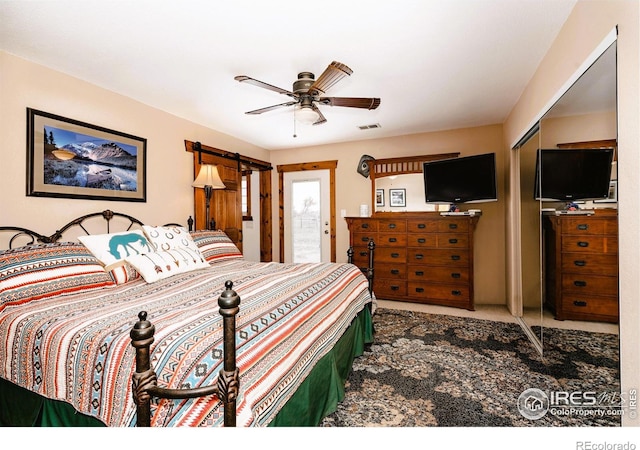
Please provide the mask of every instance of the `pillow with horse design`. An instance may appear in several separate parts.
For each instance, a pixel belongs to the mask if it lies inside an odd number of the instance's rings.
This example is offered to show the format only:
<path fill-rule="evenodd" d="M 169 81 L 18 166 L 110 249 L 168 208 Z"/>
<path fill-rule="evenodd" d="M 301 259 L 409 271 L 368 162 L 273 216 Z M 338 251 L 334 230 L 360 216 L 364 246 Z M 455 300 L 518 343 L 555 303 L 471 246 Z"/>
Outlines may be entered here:
<path fill-rule="evenodd" d="M 131 231 L 94 235 L 80 236 L 78 238 L 104 266 L 105 271 L 110 272 L 116 283 L 121 284 L 131 279 L 125 266 L 125 258 L 135 255 L 150 253 L 154 251 L 142 230 L 131 230 Z"/>

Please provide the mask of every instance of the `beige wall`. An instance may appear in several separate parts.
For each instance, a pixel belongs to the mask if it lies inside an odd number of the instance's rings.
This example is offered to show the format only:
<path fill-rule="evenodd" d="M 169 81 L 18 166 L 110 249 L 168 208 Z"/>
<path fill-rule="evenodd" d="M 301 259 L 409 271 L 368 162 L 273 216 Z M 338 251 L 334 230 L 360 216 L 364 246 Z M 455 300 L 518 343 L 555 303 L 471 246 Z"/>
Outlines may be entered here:
<path fill-rule="evenodd" d="M 0 223 L 30 227 L 39 232 L 51 234 L 68 221 L 87 213 L 107 209 L 129 214 L 152 224 L 174 222 L 185 223 L 189 215 L 193 215 L 193 155 L 185 150 L 184 140 L 199 141 L 204 144 L 268 161 L 268 152 L 234 138 L 187 121 L 75 78 L 16 57 L 0 50 L 0 96 L 1 114 L 0 127 L 2 163 L 0 167 Z M 26 150 L 26 111 L 27 107 L 130 134 L 147 139 L 147 203 L 29 197 L 25 196 Z"/>
<path fill-rule="evenodd" d="M 594 0 L 578 2 L 557 38 L 505 123 L 505 151 L 511 164 L 513 151 L 509 149 L 523 134 L 565 83 L 614 28 L 618 26 L 617 51 L 618 75 L 618 145 L 619 151 L 618 178 L 619 182 L 620 298 L 621 376 L 623 393 L 640 387 L 640 359 L 638 349 L 640 338 L 640 312 L 638 298 L 640 291 L 640 279 L 637 275 L 637 262 L 640 258 L 640 178 L 638 174 L 640 167 L 640 110 L 639 106 L 640 68 L 639 60 L 640 52 L 640 3 L 634 0 Z M 623 424 L 636 426 L 640 424 L 638 417 L 633 418 L 628 413 L 623 418 Z M 516 235 L 511 218 L 507 215 L 509 243 Z M 516 276 L 509 260 L 509 283 Z M 512 259 L 512 248 L 509 244 L 507 253 Z M 509 211 L 513 211 L 508 191 Z"/>
<path fill-rule="evenodd" d="M 481 127 L 411 135 L 382 139 L 358 141 L 300 149 L 280 150 L 271 153 L 271 165 L 332 160 L 339 160 L 336 172 L 336 205 L 337 219 L 336 248 L 338 261 L 345 261 L 349 243 L 346 223 L 340 216 L 340 210 L 345 209 L 348 216 L 358 216 L 360 204 L 368 204 L 371 212 L 371 181 L 357 172 L 358 163 L 363 153 L 377 158 L 382 158 L 441 153 L 460 152 L 462 156 L 493 152 L 497 153 L 498 191 L 499 201 L 474 205 L 474 208 L 482 209 L 482 215 L 475 234 L 475 285 L 474 289 L 476 304 L 505 304 L 505 258 L 504 254 L 505 230 L 504 216 L 505 212 L 504 190 L 505 164 L 502 148 L 502 125 Z M 278 258 L 279 239 L 278 230 L 278 208 L 274 208 L 274 259 Z M 273 175 L 273 192 L 277 192 L 277 174 Z"/>

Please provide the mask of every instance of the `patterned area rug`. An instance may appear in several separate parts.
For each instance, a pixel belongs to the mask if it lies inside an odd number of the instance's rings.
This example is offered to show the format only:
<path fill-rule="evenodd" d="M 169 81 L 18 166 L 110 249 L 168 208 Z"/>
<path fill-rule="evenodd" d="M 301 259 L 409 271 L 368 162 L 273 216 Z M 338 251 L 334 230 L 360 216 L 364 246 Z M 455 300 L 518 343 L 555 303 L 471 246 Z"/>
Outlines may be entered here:
<path fill-rule="evenodd" d="M 618 335 L 554 329 L 545 329 L 544 358 L 540 357 L 517 324 L 378 308 L 374 316 L 375 341 L 370 350 L 356 360 L 346 386 L 346 396 L 336 412 L 325 418 L 320 425 L 326 427 L 349 427 L 380 426 L 385 427 L 472 426 L 620 426 L 620 418 L 616 415 L 620 402 Z M 547 394 L 546 414 L 540 418 L 531 418 L 530 411 L 520 412 L 519 396 L 533 387 Z M 563 392 L 578 393 L 572 409 L 565 407 L 562 400 Z"/>

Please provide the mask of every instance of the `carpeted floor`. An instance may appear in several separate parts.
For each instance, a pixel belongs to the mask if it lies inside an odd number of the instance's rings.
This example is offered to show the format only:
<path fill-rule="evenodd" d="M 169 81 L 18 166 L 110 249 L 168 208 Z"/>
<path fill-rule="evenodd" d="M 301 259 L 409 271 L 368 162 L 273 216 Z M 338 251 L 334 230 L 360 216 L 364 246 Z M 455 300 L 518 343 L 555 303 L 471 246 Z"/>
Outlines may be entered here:
<path fill-rule="evenodd" d="M 378 308 L 373 319 L 376 328 L 375 341 L 370 350 L 356 360 L 346 386 L 346 396 L 336 412 L 324 419 L 320 426 L 337 427 L 381 426 L 385 427 L 468 426 L 620 426 L 620 417 L 606 413 L 620 409 L 618 335 L 554 329 L 545 329 L 544 358 L 540 357 L 517 324 Z M 564 392 L 574 393 L 582 404 L 572 409 L 562 407 L 562 402 L 548 403 L 547 412 L 542 418 L 533 419 L 521 413 L 518 404 L 519 395 L 531 388 L 539 389 L 548 396 Z M 595 396 L 597 405 L 583 406 L 592 402 Z"/>

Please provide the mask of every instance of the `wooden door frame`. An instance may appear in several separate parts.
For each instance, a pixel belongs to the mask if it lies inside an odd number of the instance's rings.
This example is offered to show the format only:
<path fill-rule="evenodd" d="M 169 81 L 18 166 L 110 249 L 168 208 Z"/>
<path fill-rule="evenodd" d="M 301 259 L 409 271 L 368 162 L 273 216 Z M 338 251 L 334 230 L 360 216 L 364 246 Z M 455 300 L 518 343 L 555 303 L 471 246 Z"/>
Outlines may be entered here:
<path fill-rule="evenodd" d="M 329 170 L 330 174 L 330 231 L 331 253 L 331 261 L 336 263 L 336 208 L 335 185 L 335 171 L 339 162 L 336 160 L 317 162 L 279 165 L 277 166 L 279 187 L 279 262 L 284 262 L 285 247 L 284 238 L 285 231 L 284 228 L 284 173 L 289 172 L 293 172 L 319 170 Z"/>
<path fill-rule="evenodd" d="M 194 159 L 194 180 L 197 173 L 198 161 L 201 156 L 197 153 L 207 154 L 237 161 L 240 173 L 242 164 L 252 169 L 260 172 L 260 254 L 261 262 L 271 262 L 273 258 L 272 227 L 272 196 L 271 173 L 273 168 L 270 163 L 249 157 L 219 149 L 196 142 L 185 140 L 185 151 L 193 153 Z M 194 211 L 197 210 L 196 204 L 197 200 L 197 189 L 194 187 Z"/>

